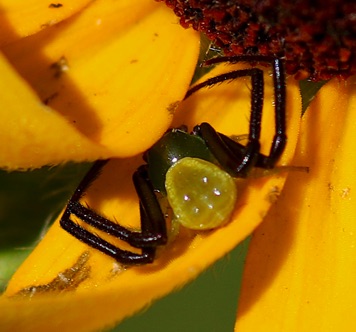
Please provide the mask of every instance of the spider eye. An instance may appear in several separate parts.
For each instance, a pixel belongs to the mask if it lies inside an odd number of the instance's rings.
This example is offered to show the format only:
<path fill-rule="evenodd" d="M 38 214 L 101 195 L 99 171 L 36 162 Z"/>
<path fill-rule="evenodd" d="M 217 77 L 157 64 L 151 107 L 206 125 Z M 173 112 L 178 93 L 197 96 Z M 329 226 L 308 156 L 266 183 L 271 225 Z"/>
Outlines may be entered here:
<path fill-rule="evenodd" d="M 168 201 L 172 208 L 176 219 L 184 226 L 191 229 L 202 230 L 212 229 L 220 226 L 228 222 L 235 205 L 237 193 L 236 185 L 234 179 L 227 173 L 215 165 L 204 160 L 196 158 L 187 157 L 180 160 L 176 163 L 167 171 L 165 183 Z"/>

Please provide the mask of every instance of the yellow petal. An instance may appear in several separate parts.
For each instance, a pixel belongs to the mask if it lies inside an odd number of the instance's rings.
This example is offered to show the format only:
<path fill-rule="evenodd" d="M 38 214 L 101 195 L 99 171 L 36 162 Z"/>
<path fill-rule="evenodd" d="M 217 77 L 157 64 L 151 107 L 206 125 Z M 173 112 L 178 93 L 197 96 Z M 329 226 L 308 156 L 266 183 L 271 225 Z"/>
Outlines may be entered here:
<path fill-rule="evenodd" d="M 37 97 L 23 79 L 18 76 L 4 58 L 0 55 L 0 70 L 2 74 L 2 78 L 0 81 L 0 89 L 7 92 L 1 94 L 0 99 L 2 120 L 4 125 L 0 132 L 0 141 L 7 144 L 1 144 L 0 163 L 1 167 L 11 170 L 18 168 L 32 168 L 41 166 L 47 164 L 54 164 L 62 162 L 66 160 L 84 160 L 89 158 L 88 151 L 93 155 L 97 154 L 99 155 L 107 153 L 105 148 L 93 143 L 73 127 L 59 114 L 39 101 Z M 57 142 L 60 138 L 60 144 Z"/>
<path fill-rule="evenodd" d="M 1 166 L 9 168 L 25 168 L 57 163 L 71 160 L 78 161 L 119 156 L 131 156 L 145 150 L 156 141 L 168 127 L 172 119 L 172 104 L 183 97 L 193 73 L 198 52 L 199 44 L 197 33 L 180 28 L 174 21 L 174 15 L 163 5 L 150 0 L 109 1 L 96 1 L 78 15 L 27 38 L 22 39 L 3 48 L 3 52 L 14 67 L 36 92 L 44 103 L 60 114 L 67 121 L 68 131 L 63 131 L 47 124 L 46 120 L 43 116 L 44 108 L 37 99 L 37 108 L 31 108 L 12 91 L 12 99 L 5 99 L 1 106 L 5 113 L 6 123 L 16 123 L 16 126 L 9 127 L 2 134 L 3 141 L 12 141 L 11 156 L 1 152 Z M 62 148 L 63 137 L 73 142 Z M 87 148 L 86 141 L 92 141 L 93 149 Z M 73 138 L 70 133 L 74 129 L 78 132 Z M 31 137 L 35 137 L 37 144 L 33 146 Z M 78 140 L 78 136 L 86 137 Z M 22 155 L 26 150 L 26 158 Z M 34 96 L 31 103 L 35 103 Z"/>
<path fill-rule="evenodd" d="M 35 329 L 45 329 L 54 325 L 62 330 L 73 330 L 96 329 L 113 324 L 134 313 L 158 298 L 181 286 L 195 277 L 208 266 L 233 248 L 242 240 L 260 223 L 282 186 L 286 176 L 283 172 L 271 176 L 249 180 L 239 199 L 231 222 L 218 230 L 207 232 L 193 232 L 182 229 L 174 241 L 160 250 L 157 260 L 151 265 L 130 268 L 125 270 L 112 259 L 88 247 L 72 237 L 60 228 L 57 220 L 46 236 L 24 264 L 18 269 L 0 303 L 0 321 L 5 322 L 7 328 L 28 329 L 28 323 Z M 205 121 L 209 121 L 221 131 L 230 134 L 239 134 L 246 133 L 250 109 L 250 83 L 247 78 L 200 91 L 183 103 L 177 112 L 179 116 L 175 123 L 191 125 Z M 86 204 L 112 220 L 117 220 L 123 225 L 137 226 L 139 222 L 138 202 L 130 179 L 133 172 L 142 162 L 140 157 L 129 159 L 111 161 L 97 180 L 91 186 L 84 199 Z M 288 145 L 280 164 L 289 164 L 294 152 L 298 133 L 301 104 L 298 85 L 290 80 L 288 92 Z M 271 81 L 267 80 L 263 137 L 264 150 L 268 150 L 274 128 L 274 114 Z M 229 67 L 223 65 L 212 71 L 209 76 L 228 71 Z M 68 276 L 68 272 L 78 271 L 76 275 Z M 111 239 L 113 243 L 124 245 L 118 241 Z M 13 310 L 17 311 L 16 320 L 14 318 Z"/>
<path fill-rule="evenodd" d="M 52 2 L 45 0 L 2 0 L 0 7 L 0 47 L 21 37 L 25 37 L 45 28 L 61 21 L 81 10 L 93 0 L 78 0 L 74 1 L 66 0 L 62 0 L 59 2 Z"/>
<path fill-rule="evenodd" d="M 236 331 L 354 331 L 356 324 L 354 317 L 356 296 L 356 241 L 355 204 L 354 199 L 356 187 L 356 156 L 354 144 L 356 140 L 356 93 L 355 76 L 346 82 L 333 80 L 322 88 L 309 108 L 303 118 L 300 140 L 293 163 L 310 167 L 310 174 L 290 173 L 280 198 L 262 225 L 255 232 L 250 246 L 239 303 Z"/>

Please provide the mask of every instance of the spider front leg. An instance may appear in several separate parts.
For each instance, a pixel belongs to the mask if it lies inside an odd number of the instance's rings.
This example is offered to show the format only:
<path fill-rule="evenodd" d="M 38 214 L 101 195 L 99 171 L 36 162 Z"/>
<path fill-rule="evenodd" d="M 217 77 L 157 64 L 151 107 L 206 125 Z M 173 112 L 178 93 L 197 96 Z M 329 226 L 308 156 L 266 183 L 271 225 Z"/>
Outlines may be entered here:
<path fill-rule="evenodd" d="M 140 201 L 141 226 L 142 232 L 132 231 L 109 220 L 101 216 L 92 210 L 82 205 L 79 201 L 82 198 L 90 184 L 94 181 L 107 161 L 100 160 L 95 162 L 78 187 L 69 202 L 61 218 L 60 223 L 61 227 L 79 240 L 100 251 L 112 257 L 121 263 L 127 265 L 135 265 L 151 263 L 154 259 L 157 246 L 165 244 L 167 240 L 167 235 L 165 221 L 163 214 L 160 209 L 158 201 L 145 173 L 144 167 L 139 168 L 134 174 L 133 179 Z M 97 235 L 90 232 L 71 220 L 71 215 L 74 215 L 86 223 L 96 228 L 122 240 L 128 242 L 131 246 L 142 249 L 142 253 L 138 254 L 133 252 L 120 249 Z"/>
<path fill-rule="evenodd" d="M 222 166 L 231 174 L 238 177 L 246 177 L 249 171 L 253 167 L 272 168 L 278 160 L 283 152 L 285 147 L 287 138 L 286 136 L 285 113 L 286 97 L 284 68 L 282 60 L 263 56 L 234 56 L 210 59 L 205 63 L 209 65 L 224 62 L 234 63 L 242 61 L 247 62 L 265 62 L 271 64 L 273 69 L 274 94 L 275 102 L 275 134 L 272 143 L 269 155 L 265 156 L 260 153 L 260 145 L 259 141 L 260 137 L 264 88 L 263 71 L 257 68 L 237 70 L 217 76 L 195 86 L 187 92 L 186 98 L 201 88 L 245 76 L 251 76 L 251 112 L 249 126 L 248 144 L 244 146 L 215 131 L 209 124 L 205 123 L 195 127 L 193 132 L 201 137 L 205 140 L 207 145 Z"/>

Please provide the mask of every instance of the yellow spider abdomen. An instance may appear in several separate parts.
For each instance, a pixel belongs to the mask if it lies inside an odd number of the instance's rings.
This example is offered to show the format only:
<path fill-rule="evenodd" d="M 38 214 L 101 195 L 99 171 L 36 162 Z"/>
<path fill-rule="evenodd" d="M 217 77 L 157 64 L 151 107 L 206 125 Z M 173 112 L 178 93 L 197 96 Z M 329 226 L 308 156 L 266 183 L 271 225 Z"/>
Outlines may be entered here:
<path fill-rule="evenodd" d="M 185 157 L 173 165 L 167 172 L 165 186 L 169 203 L 172 208 L 176 220 L 186 228 L 198 230 L 206 230 L 215 228 L 223 225 L 229 221 L 231 214 L 234 209 L 237 195 L 235 180 L 227 173 L 214 164 L 198 158 Z"/>

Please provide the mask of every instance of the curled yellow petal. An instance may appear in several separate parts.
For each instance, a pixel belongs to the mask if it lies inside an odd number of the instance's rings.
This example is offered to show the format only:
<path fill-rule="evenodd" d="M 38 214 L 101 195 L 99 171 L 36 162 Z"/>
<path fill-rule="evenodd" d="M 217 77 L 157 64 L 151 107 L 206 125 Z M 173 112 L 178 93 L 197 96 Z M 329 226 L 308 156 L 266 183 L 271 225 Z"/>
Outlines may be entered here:
<path fill-rule="evenodd" d="M 347 81 L 333 80 L 323 87 L 313 101 L 303 118 L 300 139 L 294 163 L 309 166 L 310 170 L 309 174 L 290 173 L 280 198 L 263 223 L 256 231 L 251 242 L 245 269 L 235 331 L 354 331 L 356 323 L 354 318 L 356 286 L 355 280 L 356 270 L 356 225 L 355 220 L 356 212 L 354 199 L 356 186 L 356 178 L 355 174 L 356 158 L 354 143 L 356 139 L 356 93 L 355 76 Z"/>
<path fill-rule="evenodd" d="M 115 323 L 145 307 L 153 301 L 190 281 L 211 264 L 231 250 L 250 233 L 262 220 L 284 182 L 286 175 L 282 171 L 269 176 L 249 179 L 239 198 L 231 222 L 217 230 L 205 232 L 198 232 L 181 229 L 177 236 L 167 246 L 160 248 L 157 258 L 153 264 L 137 267 L 125 268 L 110 258 L 90 248 L 74 238 L 61 229 L 57 220 L 45 237 L 23 265 L 16 272 L 0 302 L 0 319 L 8 329 L 13 328 L 21 331 L 30 324 L 33 329 L 45 329 L 53 326 L 64 331 L 74 330 L 98 329 Z M 186 124 L 190 127 L 203 121 L 208 121 L 220 131 L 229 134 L 241 134 L 247 132 L 250 109 L 250 81 L 246 78 L 199 91 L 180 105 L 174 125 Z M 139 213 L 137 197 L 131 182 L 131 175 L 138 166 L 143 163 L 141 157 L 110 161 L 100 176 L 92 185 L 83 199 L 84 204 L 122 225 L 137 228 L 139 224 Z M 298 133 L 301 104 L 298 85 L 290 80 L 288 87 L 288 145 L 280 161 L 282 165 L 289 164 L 294 152 Z M 274 131 L 274 110 L 272 96 L 272 85 L 269 78 L 266 87 L 266 94 L 263 123 L 263 150 L 268 150 Z M 229 67 L 221 65 L 208 75 L 213 76 L 242 66 Z M 124 243 L 101 234 L 117 246 L 126 247 Z M 16 320 L 11 312 L 17 309 Z"/>
<path fill-rule="evenodd" d="M 51 2 L 47 0 L 2 0 L 0 6 L 0 47 L 19 38 L 28 36 L 40 30 L 44 29 L 61 21 L 81 10 L 93 0 L 78 0 L 74 1 L 66 0 L 62 0 L 59 2 Z"/>
<path fill-rule="evenodd" d="M 168 127 L 172 119 L 173 110 L 171 105 L 182 99 L 191 79 L 195 66 L 199 45 L 198 35 L 191 31 L 181 29 L 177 24 L 172 23 L 174 16 L 167 8 L 150 0 L 130 1 L 102 1 L 98 0 L 76 15 L 56 25 L 6 46 L 2 50 L 8 60 L 38 95 L 37 109 L 30 108 L 23 99 L 4 99 L 0 107 L 5 110 L 7 123 L 18 122 L 16 126 L 10 127 L 2 134 L 4 139 L 12 142 L 11 156 L 1 152 L 1 166 L 8 168 L 25 168 L 57 163 L 70 160 L 79 161 L 118 156 L 132 156 L 148 148 Z M 50 127 L 45 120 L 40 121 L 44 108 L 41 102 L 62 116 L 66 121 L 69 128 L 64 132 L 54 126 Z M 64 138 L 72 141 L 72 147 L 68 144 L 64 150 L 60 147 Z M 92 141 L 93 149 L 87 148 L 84 141 Z M 33 147 L 31 137 L 36 137 L 38 144 Z M 73 137 L 68 133 L 74 130 L 78 133 Z M 45 131 L 51 131 L 50 135 L 45 135 Z M 21 154 L 25 150 L 27 159 Z M 2 84 L 7 85 L 5 76 Z M 23 136 L 23 131 L 31 133 Z M 9 91 L 15 98 L 15 92 Z M 24 117 L 27 121 L 18 121 Z M 77 138 L 84 135 L 84 140 Z M 82 152 L 76 153 L 79 148 Z"/>

